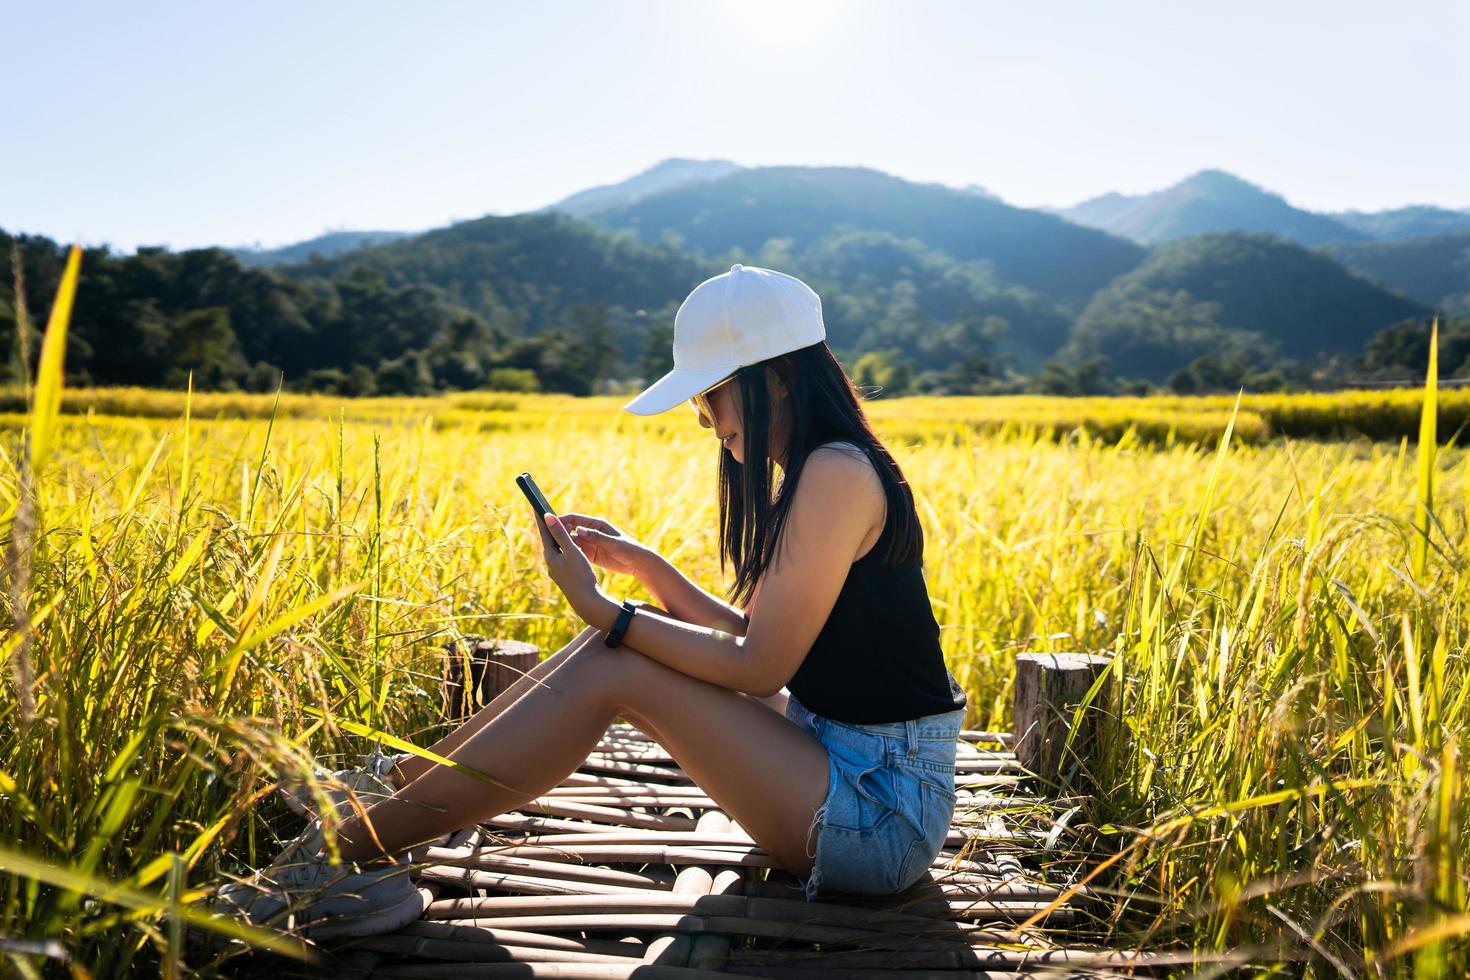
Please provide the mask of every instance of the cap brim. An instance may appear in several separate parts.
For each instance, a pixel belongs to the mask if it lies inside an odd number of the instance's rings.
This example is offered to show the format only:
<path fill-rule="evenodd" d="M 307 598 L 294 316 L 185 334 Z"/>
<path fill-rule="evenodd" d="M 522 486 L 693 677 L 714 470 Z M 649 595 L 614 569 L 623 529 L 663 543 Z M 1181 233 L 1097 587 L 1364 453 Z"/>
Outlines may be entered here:
<path fill-rule="evenodd" d="M 734 372 L 735 368 L 724 368 L 702 371 L 691 371 L 676 367 L 623 406 L 630 413 L 647 416 L 659 414 L 675 407 L 703 391 Z"/>

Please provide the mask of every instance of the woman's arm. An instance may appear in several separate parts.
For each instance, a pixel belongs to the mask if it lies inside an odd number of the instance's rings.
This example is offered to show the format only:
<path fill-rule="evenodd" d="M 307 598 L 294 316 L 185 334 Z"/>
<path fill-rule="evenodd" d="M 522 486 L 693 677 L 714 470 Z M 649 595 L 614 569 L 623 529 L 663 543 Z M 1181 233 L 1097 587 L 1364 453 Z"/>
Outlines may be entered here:
<path fill-rule="evenodd" d="M 884 504 L 883 488 L 870 464 L 854 461 L 842 453 L 819 450 L 810 455 L 786 525 L 789 549 L 783 547 L 762 575 L 758 590 L 760 617 L 751 616 L 750 629 L 742 637 L 719 627 L 704 627 L 645 611 L 633 616 L 622 640 L 628 647 L 691 676 L 764 699 L 777 694 L 798 669 L 832 609 L 862 540 L 881 520 Z M 546 553 L 542 555 L 579 616 L 602 631 L 610 630 L 620 611 L 618 602 L 598 588 L 584 557 L 574 569 L 569 561 Z M 564 528 L 553 520 L 548 529 L 569 553 L 576 546 Z"/>
<path fill-rule="evenodd" d="M 784 717 L 787 715 L 789 693 L 783 685 L 781 691 L 769 696 L 746 695 L 761 702 Z M 667 617 L 671 615 L 668 611 L 653 603 L 645 600 L 633 599 L 632 602 L 639 607 L 642 612 L 651 611 Z"/>
<path fill-rule="evenodd" d="M 668 611 L 671 618 L 741 636 L 745 635 L 748 619 L 743 611 L 723 601 L 694 583 L 660 555 L 652 554 L 647 566 L 642 570 L 639 579 Z"/>
<path fill-rule="evenodd" d="M 671 611 L 667 615 L 689 623 L 723 630 L 736 635 L 744 635 L 749 616 L 706 591 L 684 576 L 654 550 L 603 519 L 590 515 L 570 513 L 561 515 L 558 520 L 571 531 L 578 546 L 589 561 L 608 570 L 633 575 Z"/>

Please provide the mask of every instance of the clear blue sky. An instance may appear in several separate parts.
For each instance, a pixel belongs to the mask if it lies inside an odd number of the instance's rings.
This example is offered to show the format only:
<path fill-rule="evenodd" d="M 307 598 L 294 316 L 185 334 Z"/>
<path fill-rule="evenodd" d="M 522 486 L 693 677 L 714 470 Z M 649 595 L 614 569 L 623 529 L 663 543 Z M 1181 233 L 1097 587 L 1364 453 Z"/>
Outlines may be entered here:
<path fill-rule="evenodd" d="M 0 153 L 0 227 L 131 251 L 136 245 L 281 244 L 338 228 L 419 230 L 490 213 L 507 214 L 543 206 L 579 189 L 626 178 L 668 156 L 728 158 L 742 164 L 861 164 L 914 180 L 983 185 L 1016 205 L 1066 205 L 1108 190 L 1152 191 L 1205 167 L 1222 167 L 1312 209 L 1375 209 L 1417 202 L 1470 208 L 1470 5 L 1456 0 L 1156 2 L 877 2 L 873 0 L 558 0 L 554 3 L 196 2 L 89 3 L 10 3 L 4 13 L 5 152 Z"/>

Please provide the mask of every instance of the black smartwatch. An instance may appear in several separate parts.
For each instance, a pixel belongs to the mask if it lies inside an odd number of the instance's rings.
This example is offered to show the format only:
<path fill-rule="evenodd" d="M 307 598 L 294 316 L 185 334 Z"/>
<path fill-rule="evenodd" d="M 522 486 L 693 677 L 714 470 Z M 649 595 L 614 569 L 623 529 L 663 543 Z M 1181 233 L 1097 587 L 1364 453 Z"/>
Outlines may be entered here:
<path fill-rule="evenodd" d="M 636 611 L 637 607 L 631 599 L 625 599 L 621 604 L 621 609 L 616 619 L 604 641 L 606 646 L 613 647 L 619 646 L 628 626 Z"/>

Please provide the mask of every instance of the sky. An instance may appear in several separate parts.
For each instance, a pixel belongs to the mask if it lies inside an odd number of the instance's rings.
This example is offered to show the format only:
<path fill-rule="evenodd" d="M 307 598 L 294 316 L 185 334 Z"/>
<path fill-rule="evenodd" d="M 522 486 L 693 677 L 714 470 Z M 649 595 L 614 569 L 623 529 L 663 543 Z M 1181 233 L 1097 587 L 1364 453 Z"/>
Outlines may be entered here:
<path fill-rule="evenodd" d="M 558 0 L 554 2 L 284 2 L 0 3 L 7 38 L 0 64 L 8 138 L 0 158 L 0 228 L 130 252 L 139 245 L 273 247 L 339 229 L 423 230 L 470 218 L 538 209 L 584 188 L 623 180 L 670 156 L 727 159 L 743 165 L 857 165 L 958 188 L 975 182 L 1017 206 L 1065 206 L 1107 191 L 1148 193 L 1208 167 L 1223 168 L 1312 210 L 1373 210 L 1419 203 L 1470 208 L 1470 5 L 1459 0 L 1154 2 L 866 0 Z"/>

